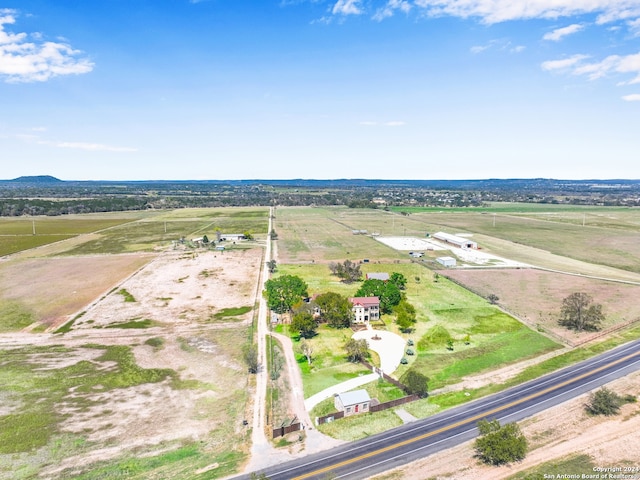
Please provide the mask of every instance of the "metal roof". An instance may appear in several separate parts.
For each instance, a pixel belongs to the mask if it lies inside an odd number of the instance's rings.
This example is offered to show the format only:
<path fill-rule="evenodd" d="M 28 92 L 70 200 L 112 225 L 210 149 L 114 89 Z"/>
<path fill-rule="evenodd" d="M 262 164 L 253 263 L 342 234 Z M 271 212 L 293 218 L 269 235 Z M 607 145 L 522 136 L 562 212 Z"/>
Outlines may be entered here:
<path fill-rule="evenodd" d="M 366 390 L 357 390 L 353 391 L 347 392 L 337 394 L 343 406 L 348 406 L 368 402 L 371 400 Z"/>

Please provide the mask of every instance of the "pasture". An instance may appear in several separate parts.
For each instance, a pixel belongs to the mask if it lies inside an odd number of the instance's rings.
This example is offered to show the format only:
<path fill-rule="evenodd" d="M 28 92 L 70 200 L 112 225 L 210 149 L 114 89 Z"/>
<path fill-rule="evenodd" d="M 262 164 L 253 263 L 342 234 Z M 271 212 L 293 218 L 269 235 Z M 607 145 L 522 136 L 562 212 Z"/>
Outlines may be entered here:
<path fill-rule="evenodd" d="M 509 204 L 481 211 L 473 210 L 452 212 L 440 210 L 436 212 L 413 209 L 405 221 L 424 225 L 424 229 L 432 232 L 441 230 L 450 233 L 466 232 L 474 234 L 474 239 L 485 249 L 500 255 L 501 242 L 493 242 L 492 238 L 508 241 L 512 244 L 533 247 L 537 250 L 599 266 L 604 266 L 640 274 L 640 244 L 637 240 L 640 232 L 640 210 L 616 207 L 578 207 L 535 204 Z M 537 264 L 544 261 L 544 257 L 539 255 L 533 259 L 525 254 L 530 250 L 513 248 L 508 252 L 511 259 Z"/>
<path fill-rule="evenodd" d="M 630 299 L 637 298 L 640 294 L 640 285 L 557 273 L 531 269 L 486 270 L 452 269 L 442 273 L 485 297 L 493 293 L 499 297 L 499 303 L 530 325 L 544 329 L 565 340 L 574 343 L 592 335 L 570 331 L 558 325 L 562 300 L 574 292 L 585 292 L 592 296 L 595 303 L 603 304 L 603 312 L 606 318 L 602 326 L 604 331 L 620 324 L 635 320 L 640 320 L 640 306 Z"/>
<path fill-rule="evenodd" d="M 142 213 L 106 213 L 99 215 L 75 215 L 56 217 L 38 217 L 26 218 L 0 217 L 0 257 L 40 246 L 71 238 L 76 236 L 100 231 L 134 221 L 142 216 Z"/>
<path fill-rule="evenodd" d="M 294 208 L 277 208 L 274 230 L 278 233 L 278 261 L 284 264 L 325 263 L 331 261 L 350 259 L 354 261 L 371 258 L 381 262 L 391 262 L 405 257 L 403 254 L 372 240 L 367 235 L 354 235 L 352 230 L 366 230 L 370 233 L 385 231 L 392 232 L 392 226 L 398 216 L 397 233 L 403 231 L 398 215 L 375 210 L 351 209 L 341 207 L 329 208 L 298 207 Z"/>

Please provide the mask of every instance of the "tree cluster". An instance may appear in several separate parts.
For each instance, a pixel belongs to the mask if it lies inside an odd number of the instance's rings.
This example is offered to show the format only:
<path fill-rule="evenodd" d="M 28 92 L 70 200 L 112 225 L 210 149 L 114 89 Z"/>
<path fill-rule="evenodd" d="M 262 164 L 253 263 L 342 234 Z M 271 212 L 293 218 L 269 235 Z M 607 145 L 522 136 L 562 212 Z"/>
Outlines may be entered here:
<path fill-rule="evenodd" d="M 352 313 L 352 306 L 348 298 L 333 292 L 326 292 L 316 297 L 315 302 L 318 307 L 319 307 L 322 320 L 327 322 L 328 325 L 335 328 L 345 328 L 350 326 Z"/>
<path fill-rule="evenodd" d="M 347 283 L 352 283 L 361 279 L 362 275 L 359 264 L 358 264 L 347 259 L 343 263 L 336 262 L 332 262 L 329 264 L 329 268 L 332 274 L 340 278 L 342 282 Z"/>
<path fill-rule="evenodd" d="M 380 305 L 381 313 L 386 314 L 392 313 L 393 307 L 399 304 L 402 299 L 402 294 L 396 284 L 390 281 L 386 282 L 378 279 L 369 279 L 364 281 L 355 295 L 357 297 L 377 296 L 380 300 Z"/>

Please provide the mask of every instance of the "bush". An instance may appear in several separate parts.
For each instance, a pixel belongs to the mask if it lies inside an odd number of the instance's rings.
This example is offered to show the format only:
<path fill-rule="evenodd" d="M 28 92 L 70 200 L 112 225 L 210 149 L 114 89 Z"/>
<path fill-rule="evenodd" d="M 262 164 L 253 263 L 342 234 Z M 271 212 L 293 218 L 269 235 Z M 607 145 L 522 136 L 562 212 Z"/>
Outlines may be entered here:
<path fill-rule="evenodd" d="M 163 339 L 159 337 L 148 338 L 144 343 L 147 345 L 157 348 L 161 347 L 164 343 Z"/>
<path fill-rule="evenodd" d="M 407 371 L 400 379 L 400 381 L 404 386 L 407 393 L 417 395 L 422 398 L 428 397 L 428 383 L 429 379 L 423 374 L 412 368 Z"/>
<path fill-rule="evenodd" d="M 481 435 L 475 442 L 476 455 L 483 462 L 490 465 L 501 465 L 512 462 L 523 460 L 526 455 L 528 447 L 527 442 L 519 427 L 516 423 L 510 423 L 503 426 L 496 420 L 489 421 L 485 420 L 478 421 L 478 428 Z"/>
<path fill-rule="evenodd" d="M 441 325 L 435 325 L 427 331 L 427 333 L 422 337 L 418 343 L 418 348 L 425 350 L 432 346 L 439 346 L 446 345 L 448 341 L 452 339 L 451 335 L 446 328 Z"/>
<path fill-rule="evenodd" d="M 585 406 L 585 410 L 592 415 L 601 415 L 610 416 L 619 413 L 619 410 L 625 400 L 614 392 L 604 387 L 599 390 L 590 394 L 588 403 Z"/>

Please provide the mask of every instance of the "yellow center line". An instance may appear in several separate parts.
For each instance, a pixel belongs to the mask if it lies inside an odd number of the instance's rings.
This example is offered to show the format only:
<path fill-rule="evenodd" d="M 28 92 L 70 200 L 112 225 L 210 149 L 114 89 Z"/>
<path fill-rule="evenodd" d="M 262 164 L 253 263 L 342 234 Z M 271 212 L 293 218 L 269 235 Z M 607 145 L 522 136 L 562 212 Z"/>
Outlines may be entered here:
<path fill-rule="evenodd" d="M 399 448 L 424 439 L 469 423 L 476 421 L 530 400 L 539 397 L 610 367 L 616 365 L 634 357 L 640 355 L 640 352 L 635 352 L 620 359 L 584 373 L 558 384 L 539 391 L 522 398 L 506 404 L 457 422 L 403 441 L 398 442 L 393 444 L 332 465 L 327 467 L 322 468 L 294 478 L 293 480 L 302 480 L 308 478 L 369 458 L 376 456 L 394 449 Z"/>

